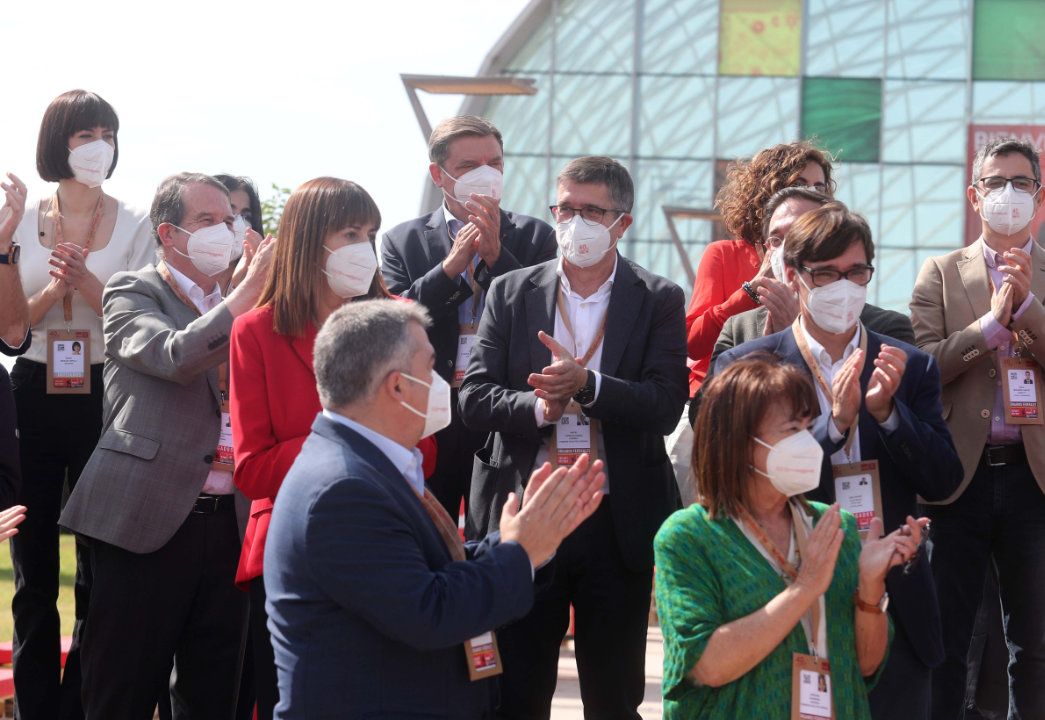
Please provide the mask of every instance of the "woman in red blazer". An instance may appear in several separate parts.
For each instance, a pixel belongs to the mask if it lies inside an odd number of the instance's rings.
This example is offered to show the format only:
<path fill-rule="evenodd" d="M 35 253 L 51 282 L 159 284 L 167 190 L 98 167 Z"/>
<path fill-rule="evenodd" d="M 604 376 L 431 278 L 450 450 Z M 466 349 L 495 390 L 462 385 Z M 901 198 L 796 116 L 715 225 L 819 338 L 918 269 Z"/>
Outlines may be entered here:
<path fill-rule="evenodd" d="M 266 624 L 262 568 L 265 540 L 277 491 L 321 410 L 312 363 L 312 349 L 318 329 L 332 312 L 346 302 L 362 298 L 391 298 L 378 271 L 373 245 L 380 222 L 379 211 L 369 194 L 355 183 L 335 178 L 317 178 L 302 185 L 289 196 L 280 222 L 278 240 L 268 281 L 256 308 L 235 320 L 230 349 L 230 395 L 235 461 L 234 479 L 237 487 L 253 501 L 235 581 L 251 593 L 251 627 L 259 719 L 271 718 L 278 696 L 272 648 Z M 435 438 L 426 438 L 420 442 L 426 478 L 435 465 Z"/>
<path fill-rule="evenodd" d="M 729 169 L 726 181 L 718 193 L 715 202 L 728 232 L 738 239 L 713 242 L 705 249 L 699 264 L 686 320 L 688 353 L 691 362 L 690 397 L 695 396 L 708 371 L 710 358 L 719 335 L 728 317 L 754 308 L 758 305 L 742 284 L 749 282 L 752 293 L 757 293 L 761 284 L 774 282 L 762 232 L 764 205 L 773 194 L 784 187 L 805 186 L 832 196 L 834 190 L 831 155 L 807 141 L 802 141 L 774 146 L 760 151 L 750 161 L 734 163 Z"/>

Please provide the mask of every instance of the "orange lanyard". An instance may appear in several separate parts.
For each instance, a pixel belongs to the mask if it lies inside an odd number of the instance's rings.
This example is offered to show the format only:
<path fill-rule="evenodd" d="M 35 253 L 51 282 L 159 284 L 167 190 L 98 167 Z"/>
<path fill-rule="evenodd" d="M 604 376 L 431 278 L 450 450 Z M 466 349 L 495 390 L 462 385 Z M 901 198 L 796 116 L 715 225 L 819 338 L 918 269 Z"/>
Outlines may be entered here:
<path fill-rule="evenodd" d="M 792 331 L 801 354 L 807 366 L 827 398 L 829 406 L 833 406 L 833 392 L 822 373 L 818 361 L 814 358 L 810 349 L 799 316 L 792 325 Z M 847 457 L 849 456 L 856 434 L 855 430 L 859 423 L 859 411 L 848 429 L 849 436 L 844 449 Z M 867 331 L 860 322 L 859 329 L 860 334 L 859 349 L 864 355 L 864 363 L 866 363 Z"/>
<path fill-rule="evenodd" d="M 93 244 L 102 213 L 104 196 L 100 196 L 92 212 L 92 217 L 84 243 L 82 247 L 85 252 L 89 251 Z M 54 239 L 52 250 L 64 241 L 64 234 L 58 193 L 56 192 L 52 199 L 51 203 L 54 227 Z M 72 296 L 70 290 L 63 298 L 63 311 L 64 319 L 67 324 L 72 322 Z"/>
<path fill-rule="evenodd" d="M 576 358 L 581 365 L 586 367 L 596 351 L 601 344 L 604 338 L 606 324 L 608 316 L 608 308 L 604 314 L 590 346 L 584 355 Z M 574 351 L 579 352 L 577 345 L 576 336 L 569 318 L 565 302 L 563 291 L 560 283 L 557 289 L 557 307 L 564 326 L 574 343 Z"/>
<path fill-rule="evenodd" d="M 157 264 L 157 270 L 161 277 L 179 300 L 193 311 L 197 316 L 201 315 L 199 308 L 196 305 L 182 290 L 171 274 L 164 261 Z M 218 383 L 220 396 L 223 403 L 228 400 L 228 389 L 229 375 L 227 363 L 221 363 L 218 367 Z"/>

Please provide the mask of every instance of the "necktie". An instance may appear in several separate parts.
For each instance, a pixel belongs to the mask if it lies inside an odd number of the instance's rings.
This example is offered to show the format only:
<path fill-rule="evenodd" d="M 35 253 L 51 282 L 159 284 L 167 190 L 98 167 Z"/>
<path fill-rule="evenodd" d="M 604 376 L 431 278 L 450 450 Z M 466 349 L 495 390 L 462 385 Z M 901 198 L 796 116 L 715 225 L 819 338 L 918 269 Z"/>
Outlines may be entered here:
<path fill-rule="evenodd" d="M 449 233 L 451 238 L 454 239 L 460 231 L 464 224 L 458 219 L 454 218 L 449 221 L 448 226 Z"/>

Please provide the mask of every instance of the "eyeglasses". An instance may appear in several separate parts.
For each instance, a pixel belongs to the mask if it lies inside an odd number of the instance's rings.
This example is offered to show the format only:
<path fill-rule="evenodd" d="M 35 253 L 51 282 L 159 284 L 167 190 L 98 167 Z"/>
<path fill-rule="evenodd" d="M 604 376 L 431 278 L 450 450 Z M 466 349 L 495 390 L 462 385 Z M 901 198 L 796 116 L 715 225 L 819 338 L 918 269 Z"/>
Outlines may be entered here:
<path fill-rule="evenodd" d="M 846 278 L 859 286 L 866 286 L 870 281 L 873 275 L 874 267 L 870 265 L 857 265 L 844 272 L 829 268 L 812 268 L 803 265 L 801 269 L 810 274 L 813 285 L 817 287 L 822 287 Z"/>
<path fill-rule="evenodd" d="M 811 184 L 805 185 L 799 183 L 791 187 L 801 187 L 818 192 L 822 194 L 827 194 L 828 187 L 826 182 L 819 182 Z"/>
<path fill-rule="evenodd" d="M 1009 178 L 1001 176 L 990 176 L 981 178 L 978 182 L 986 191 L 1002 190 L 1007 183 L 1011 182 L 1015 190 L 1026 193 L 1033 194 L 1041 187 L 1041 183 L 1030 177 L 1020 176 Z"/>
<path fill-rule="evenodd" d="M 589 225 L 593 226 L 601 224 L 607 213 L 624 213 L 627 211 L 616 209 L 605 209 L 595 206 L 585 206 L 582 208 L 574 208 L 567 205 L 551 205 L 549 209 L 553 218 L 560 223 L 569 222 L 575 215 L 579 213 L 583 221 Z"/>
<path fill-rule="evenodd" d="M 766 238 L 766 245 L 773 248 L 780 248 L 784 242 L 784 238 L 775 235 L 771 235 Z"/>

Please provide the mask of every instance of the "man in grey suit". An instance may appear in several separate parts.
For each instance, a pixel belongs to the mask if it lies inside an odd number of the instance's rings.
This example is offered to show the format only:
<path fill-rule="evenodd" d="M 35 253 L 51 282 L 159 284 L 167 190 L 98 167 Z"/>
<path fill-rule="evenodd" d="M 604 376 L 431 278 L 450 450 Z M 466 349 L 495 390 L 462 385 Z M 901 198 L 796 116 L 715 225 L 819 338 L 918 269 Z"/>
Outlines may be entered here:
<path fill-rule="evenodd" d="M 218 278 L 226 278 L 234 239 L 229 194 L 222 184 L 207 175 L 183 173 L 162 181 L 149 214 L 164 260 L 140 271 L 115 274 L 103 294 L 105 352 L 104 430 L 59 521 L 89 544 L 94 579 L 82 653 L 84 709 L 89 718 L 149 719 L 175 668 L 171 697 L 175 717 L 230 718 L 235 707 L 248 598 L 232 584 L 241 546 L 230 463 L 224 462 L 223 416 L 227 410 L 227 358 L 233 319 L 256 305 L 273 245 L 263 242 L 241 285 L 224 298 Z"/>

